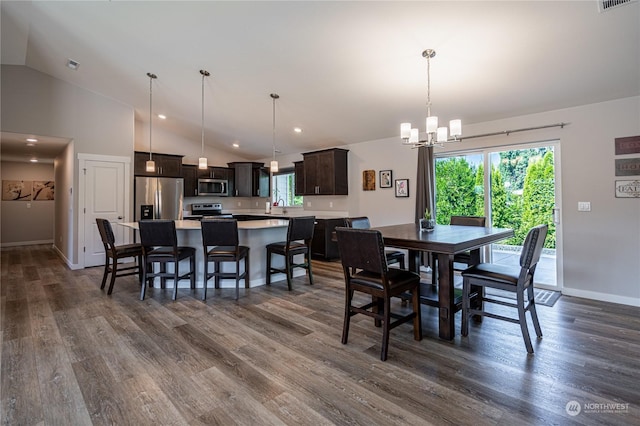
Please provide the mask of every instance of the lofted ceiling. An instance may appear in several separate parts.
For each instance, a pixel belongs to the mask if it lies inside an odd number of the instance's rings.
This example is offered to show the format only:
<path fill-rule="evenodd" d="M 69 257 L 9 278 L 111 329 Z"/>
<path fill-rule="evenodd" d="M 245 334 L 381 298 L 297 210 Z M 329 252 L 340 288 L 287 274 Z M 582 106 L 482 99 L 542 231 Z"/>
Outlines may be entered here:
<path fill-rule="evenodd" d="M 2 64 L 24 65 L 132 106 L 140 125 L 149 125 L 149 71 L 158 75 L 153 88 L 154 112 L 166 114 L 168 119 L 153 124 L 200 143 L 202 106 L 200 68 L 212 73 L 205 81 L 205 144 L 230 152 L 232 143 L 239 143 L 238 154 L 249 159 L 270 157 L 272 148 L 272 92 L 281 95 L 276 105 L 276 146 L 281 153 L 294 153 L 398 135 L 400 122 L 422 123 L 426 114 L 426 61 L 420 53 L 429 47 L 438 53 L 431 63 L 432 112 L 443 120 L 461 118 L 466 124 L 640 95 L 640 9 L 637 1 L 600 13 L 596 0 L 580 1 L 472 1 L 468 2 L 392 1 L 201 2 L 133 1 L 2 1 Z M 76 71 L 67 67 L 68 58 L 80 63 Z M 300 134 L 292 132 L 295 126 L 304 129 Z"/>

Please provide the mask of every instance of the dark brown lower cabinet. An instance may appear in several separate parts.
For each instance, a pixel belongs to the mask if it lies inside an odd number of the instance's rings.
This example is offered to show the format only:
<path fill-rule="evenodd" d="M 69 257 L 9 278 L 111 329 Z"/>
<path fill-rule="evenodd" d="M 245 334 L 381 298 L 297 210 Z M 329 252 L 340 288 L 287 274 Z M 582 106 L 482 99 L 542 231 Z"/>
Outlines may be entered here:
<path fill-rule="evenodd" d="M 327 260 L 339 259 L 339 255 L 337 242 L 332 238 L 336 227 L 345 225 L 345 218 L 333 218 L 331 219 L 316 219 L 316 224 L 314 230 L 314 235 L 312 241 L 312 257 Z"/>

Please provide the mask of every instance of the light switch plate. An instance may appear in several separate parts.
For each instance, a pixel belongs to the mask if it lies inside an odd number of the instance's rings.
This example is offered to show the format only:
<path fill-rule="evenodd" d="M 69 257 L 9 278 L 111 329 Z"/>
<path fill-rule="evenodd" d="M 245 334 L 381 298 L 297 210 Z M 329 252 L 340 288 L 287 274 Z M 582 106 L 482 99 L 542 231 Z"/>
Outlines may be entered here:
<path fill-rule="evenodd" d="M 591 206 L 590 202 L 589 202 L 581 201 L 583 202 L 578 202 L 578 211 L 587 212 L 591 211 Z"/>

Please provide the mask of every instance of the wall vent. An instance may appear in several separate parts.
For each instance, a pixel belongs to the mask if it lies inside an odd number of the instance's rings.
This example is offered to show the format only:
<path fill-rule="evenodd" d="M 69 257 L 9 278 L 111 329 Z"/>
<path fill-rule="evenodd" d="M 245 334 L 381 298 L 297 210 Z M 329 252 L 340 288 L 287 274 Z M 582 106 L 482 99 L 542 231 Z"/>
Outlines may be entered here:
<path fill-rule="evenodd" d="M 597 0 L 599 12 L 603 12 L 623 5 L 637 1 L 638 0 Z"/>

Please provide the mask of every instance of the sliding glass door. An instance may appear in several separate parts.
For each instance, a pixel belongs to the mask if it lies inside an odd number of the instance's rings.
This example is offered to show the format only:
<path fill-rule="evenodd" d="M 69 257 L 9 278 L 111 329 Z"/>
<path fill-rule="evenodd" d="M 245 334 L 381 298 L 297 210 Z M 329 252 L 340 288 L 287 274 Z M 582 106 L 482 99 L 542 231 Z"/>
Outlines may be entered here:
<path fill-rule="evenodd" d="M 486 248 L 484 257 L 494 263 L 518 265 L 522 245 L 529 229 L 537 224 L 548 224 L 549 230 L 542 256 L 536 271 L 536 286 L 556 289 L 561 285 L 559 247 L 561 243 L 559 224 L 559 172 L 557 168 L 559 151 L 557 142 L 478 151 L 436 157 L 436 223 L 448 224 L 452 215 L 464 215 L 485 216 L 490 226 L 514 229 L 515 236 L 507 241 Z"/>

